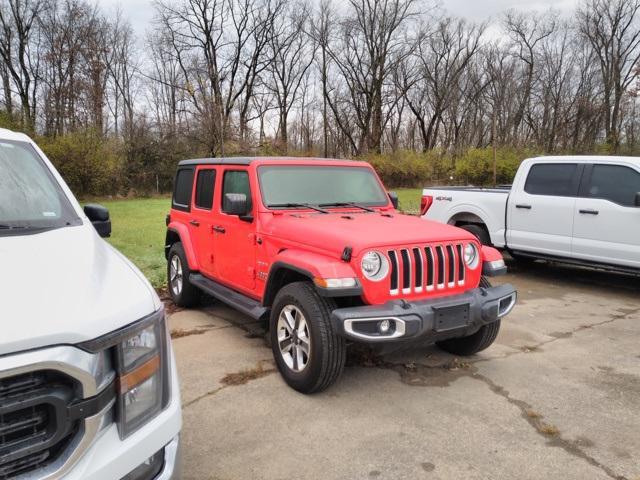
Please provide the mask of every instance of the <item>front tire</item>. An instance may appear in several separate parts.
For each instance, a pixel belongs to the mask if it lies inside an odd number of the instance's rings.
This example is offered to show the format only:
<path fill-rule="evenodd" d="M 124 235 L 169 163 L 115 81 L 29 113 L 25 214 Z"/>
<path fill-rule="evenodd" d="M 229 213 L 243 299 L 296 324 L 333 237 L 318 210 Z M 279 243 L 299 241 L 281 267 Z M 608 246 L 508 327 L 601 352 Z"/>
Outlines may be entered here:
<path fill-rule="evenodd" d="M 201 298 L 201 291 L 196 287 L 190 283 L 189 278 L 191 273 L 181 241 L 172 245 L 168 255 L 167 274 L 167 285 L 169 293 L 174 303 L 178 306 L 184 308 L 192 307 L 197 305 Z"/>
<path fill-rule="evenodd" d="M 469 336 L 441 341 L 436 343 L 440 348 L 452 354 L 462 356 L 468 356 L 473 355 L 488 348 L 496 339 L 500 329 L 501 321 L 499 318 L 498 320 L 487 325 L 482 326 L 477 332 Z M 483 276 L 480 282 L 480 287 L 485 288 L 490 288 L 492 284 Z"/>
<path fill-rule="evenodd" d="M 307 282 L 296 282 L 285 286 L 278 292 L 271 311 L 270 324 L 271 347 L 278 368 L 286 383 L 295 390 L 305 394 L 316 393 L 326 389 L 336 381 L 342 373 L 346 359 L 346 344 L 344 339 L 335 333 L 331 319 L 331 311 L 336 308 L 334 300 L 321 297 L 317 292 L 314 286 Z"/>

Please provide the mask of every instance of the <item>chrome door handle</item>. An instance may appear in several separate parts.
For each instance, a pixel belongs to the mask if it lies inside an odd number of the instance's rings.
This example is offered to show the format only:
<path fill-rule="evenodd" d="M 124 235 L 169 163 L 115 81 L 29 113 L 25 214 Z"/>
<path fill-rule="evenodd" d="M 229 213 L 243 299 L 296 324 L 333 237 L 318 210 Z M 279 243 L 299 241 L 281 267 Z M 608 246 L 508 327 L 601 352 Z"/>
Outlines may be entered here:
<path fill-rule="evenodd" d="M 191 220 L 189 223 L 194 226 L 199 228 L 200 224 L 197 220 Z"/>
<path fill-rule="evenodd" d="M 226 233 L 226 229 L 224 227 L 218 226 L 217 226 L 212 227 L 212 228 L 214 232 L 223 234 Z"/>
<path fill-rule="evenodd" d="M 599 213 L 599 211 L 595 210 L 579 210 L 579 214 L 598 215 Z"/>
<path fill-rule="evenodd" d="M 519 209 L 524 209 L 531 210 L 532 208 L 532 206 L 531 205 L 517 204 L 516 203 L 516 208 Z"/>

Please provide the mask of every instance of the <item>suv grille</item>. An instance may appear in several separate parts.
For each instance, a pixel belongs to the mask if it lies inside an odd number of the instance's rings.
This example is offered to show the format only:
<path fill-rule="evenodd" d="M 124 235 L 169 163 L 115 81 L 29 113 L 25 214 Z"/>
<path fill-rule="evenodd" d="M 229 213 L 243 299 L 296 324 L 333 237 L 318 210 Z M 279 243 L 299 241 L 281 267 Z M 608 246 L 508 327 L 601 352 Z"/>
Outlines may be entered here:
<path fill-rule="evenodd" d="M 79 430 L 79 421 L 68 422 L 67 409 L 76 396 L 77 386 L 74 380 L 61 373 L 52 371 L 39 371 L 0 379 L 0 480 L 6 480 L 45 466 L 54 461 L 61 455 Z"/>
<path fill-rule="evenodd" d="M 447 244 L 446 245 L 424 246 L 396 249 L 388 251 L 391 266 L 390 285 L 390 295 L 417 293 L 455 287 L 464 285 L 466 273 L 463 256 L 463 244 Z"/>

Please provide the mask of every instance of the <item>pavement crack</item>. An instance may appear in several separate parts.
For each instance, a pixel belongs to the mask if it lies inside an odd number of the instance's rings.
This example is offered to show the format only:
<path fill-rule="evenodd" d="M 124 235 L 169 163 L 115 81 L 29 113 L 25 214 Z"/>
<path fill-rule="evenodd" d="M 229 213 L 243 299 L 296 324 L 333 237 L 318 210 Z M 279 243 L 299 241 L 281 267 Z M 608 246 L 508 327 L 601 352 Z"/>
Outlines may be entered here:
<path fill-rule="evenodd" d="M 547 440 L 547 445 L 554 447 L 561 448 L 566 452 L 574 457 L 582 459 L 594 467 L 599 469 L 612 479 L 617 480 L 629 480 L 624 475 L 620 475 L 616 473 L 609 467 L 601 463 L 582 449 L 579 441 L 574 441 L 564 438 L 556 426 L 543 421 L 544 416 L 536 412 L 530 404 L 523 400 L 513 398 L 505 388 L 497 384 L 488 377 L 475 371 L 468 376 L 484 383 L 489 387 L 491 391 L 519 409 L 522 416 L 527 422 L 536 432 Z"/>
<path fill-rule="evenodd" d="M 183 402 L 183 409 L 187 408 L 203 399 L 214 395 L 227 388 L 244 385 L 251 381 L 261 378 L 276 372 L 276 369 L 272 367 L 265 367 L 265 363 L 271 363 L 271 360 L 259 360 L 255 367 L 232 373 L 226 374 L 220 381 L 222 385 L 199 396 L 187 402 Z"/>
<path fill-rule="evenodd" d="M 543 347 L 552 343 L 571 338 L 575 333 L 613 323 L 617 321 L 626 319 L 631 316 L 640 313 L 640 308 L 636 308 L 613 316 L 606 320 L 590 324 L 585 324 L 581 325 L 576 328 L 566 332 L 556 332 L 548 334 L 553 338 L 535 344 L 518 347 L 513 347 L 509 345 L 504 345 L 515 350 L 496 357 L 474 359 L 470 363 L 480 363 L 494 360 L 498 360 L 525 353 L 534 353 L 538 351 Z"/>

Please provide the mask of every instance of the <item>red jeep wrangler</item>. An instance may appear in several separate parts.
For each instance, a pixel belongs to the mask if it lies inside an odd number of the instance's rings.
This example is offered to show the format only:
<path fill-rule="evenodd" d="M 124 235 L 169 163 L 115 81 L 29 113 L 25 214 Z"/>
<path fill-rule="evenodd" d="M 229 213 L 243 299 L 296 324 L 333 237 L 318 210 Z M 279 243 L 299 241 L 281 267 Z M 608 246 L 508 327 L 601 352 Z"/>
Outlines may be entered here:
<path fill-rule="evenodd" d="M 387 193 L 372 167 L 365 162 L 291 158 L 222 158 L 181 161 L 178 167 L 165 245 L 170 293 L 177 306 L 194 306 L 203 291 L 256 319 L 268 319 L 272 349 L 279 371 L 290 386 L 303 393 L 319 392 L 334 383 L 344 368 L 347 342 L 394 343 L 414 340 L 435 344 L 456 355 L 472 355 L 490 346 L 497 336 L 501 318 L 508 314 L 516 303 L 516 292 L 510 284 L 492 288 L 485 277 L 503 274 L 507 270 L 499 251 L 479 244 L 476 238 L 465 230 L 398 213 L 396 195 Z"/>

